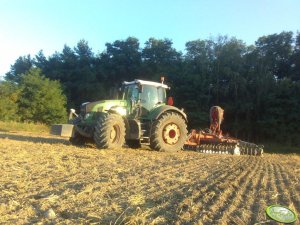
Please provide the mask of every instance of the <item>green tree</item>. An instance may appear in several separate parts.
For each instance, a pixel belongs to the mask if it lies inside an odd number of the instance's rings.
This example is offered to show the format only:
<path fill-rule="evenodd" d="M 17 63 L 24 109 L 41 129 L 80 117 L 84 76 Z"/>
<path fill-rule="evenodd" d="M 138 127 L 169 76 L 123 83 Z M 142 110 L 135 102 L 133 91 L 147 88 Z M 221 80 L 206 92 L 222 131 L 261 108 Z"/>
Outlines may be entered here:
<path fill-rule="evenodd" d="M 103 93 L 103 87 L 97 79 L 95 62 L 96 64 L 96 59 L 92 50 L 89 46 L 87 41 L 83 40 L 80 40 L 77 45 L 74 49 L 76 60 L 76 65 L 70 69 L 65 71 L 69 78 L 65 84 L 70 94 L 71 99 L 75 99 L 74 100 L 75 107 L 77 107 L 84 102 L 99 100 Z M 64 51 L 63 58 L 64 59 L 70 58 L 68 61 L 63 61 L 65 66 L 69 64 L 71 67 L 74 58 L 71 51 Z"/>
<path fill-rule="evenodd" d="M 274 34 L 266 36 L 260 37 L 256 42 L 256 50 L 259 54 L 259 57 L 268 68 L 268 69 L 276 78 L 281 79 L 288 76 L 290 73 L 290 66 L 289 61 L 292 54 L 293 48 L 292 46 L 293 42 L 293 32 L 282 32 L 279 34 Z"/>
<path fill-rule="evenodd" d="M 300 33 L 297 33 L 296 38 L 295 44 L 294 48 L 293 53 L 290 60 L 291 72 L 290 76 L 293 81 L 300 81 Z"/>
<path fill-rule="evenodd" d="M 297 109 L 300 109 L 300 91 L 299 89 L 300 85 L 293 82 L 289 79 L 284 79 L 276 82 L 274 90 L 267 95 L 264 99 L 264 113 L 259 121 L 260 125 L 260 131 L 265 134 L 264 136 L 265 140 L 275 140 L 279 143 L 291 145 L 300 145 L 300 120 L 299 113 Z"/>
<path fill-rule="evenodd" d="M 172 88 L 175 93 L 174 94 L 177 105 L 184 108 L 187 112 L 191 127 L 204 127 L 208 126 L 209 120 L 209 105 L 211 104 L 212 90 L 212 78 L 211 74 L 213 62 L 214 55 L 213 48 L 214 42 L 211 40 L 194 40 L 186 43 L 186 52 L 183 63 L 182 68 L 182 72 L 175 77 Z"/>
<path fill-rule="evenodd" d="M 247 94 L 245 90 L 246 82 L 244 75 L 244 56 L 246 52 L 246 45 L 242 41 L 235 38 L 231 38 L 219 36 L 214 46 L 214 51 L 215 57 L 212 76 L 213 77 L 212 82 L 213 87 L 212 89 L 212 93 L 215 97 L 213 103 L 219 105 L 223 106 L 226 110 L 226 119 L 227 123 L 223 127 L 228 130 L 235 131 L 231 133 L 235 136 L 240 136 L 241 127 L 244 127 L 240 124 L 243 122 L 244 113 L 242 110 L 245 100 Z"/>
<path fill-rule="evenodd" d="M 11 82 L 5 81 L 0 83 L 0 120 L 3 121 L 14 120 L 18 120 L 18 114 L 17 116 L 18 107 L 17 103 L 19 92 L 18 86 L 15 83 Z"/>
<path fill-rule="evenodd" d="M 66 121 L 66 111 L 65 107 L 66 103 L 66 98 L 62 93 L 61 84 L 57 81 L 52 81 L 45 77 L 41 74 L 41 70 L 37 68 L 32 68 L 24 75 L 20 83 L 20 95 L 18 100 L 19 108 L 18 112 L 20 116 L 22 121 L 40 122 L 43 123 L 50 124 L 62 122 Z"/>
<path fill-rule="evenodd" d="M 180 69 L 182 61 L 182 53 L 176 51 L 176 49 L 172 47 L 173 43 L 170 39 L 160 39 L 150 38 L 145 44 L 143 51 L 142 49 L 143 71 L 143 77 L 146 79 L 150 79 L 155 81 L 159 81 L 160 76 L 164 76 L 169 77 L 169 81 L 172 81 L 172 76 L 178 75 L 180 73 Z"/>
<path fill-rule="evenodd" d="M 141 66 L 142 62 L 140 48 L 138 39 L 133 37 L 129 37 L 125 40 L 117 40 L 112 43 L 106 43 L 106 50 L 98 56 L 96 64 L 97 76 L 98 81 L 103 85 L 106 86 L 106 90 L 104 90 L 110 98 L 115 98 L 117 95 L 119 86 L 122 81 L 135 79 L 140 77 L 141 73 Z"/>
<path fill-rule="evenodd" d="M 19 83 L 22 78 L 23 75 L 33 66 L 35 61 L 30 57 L 32 56 L 29 55 L 25 56 L 20 56 L 16 61 L 11 67 L 10 71 L 5 75 L 5 80 L 11 81 L 14 82 Z"/>
<path fill-rule="evenodd" d="M 140 48 L 138 39 L 133 37 L 129 37 L 125 40 L 118 40 L 112 43 L 106 43 L 106 51 L 100 55 L 100 60 L 102 64 L 104 71 L 106 82 L 115 84 L 119 84 L 120 81 L 129 79 L 133 79 L 137 77 L 140 72 L 140 67 L 142 62 Z"/>

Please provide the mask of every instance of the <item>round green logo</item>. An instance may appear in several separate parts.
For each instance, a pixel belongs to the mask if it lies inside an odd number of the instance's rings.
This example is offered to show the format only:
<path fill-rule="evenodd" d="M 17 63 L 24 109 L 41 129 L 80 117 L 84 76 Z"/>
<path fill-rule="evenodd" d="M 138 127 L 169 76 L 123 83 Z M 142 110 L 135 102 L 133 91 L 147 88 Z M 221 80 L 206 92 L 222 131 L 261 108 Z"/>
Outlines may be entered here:
<path fill-rule="evenodd" d="M 266 210 L 267 215 L 272 219 L 278 222 L 285 223 L 292 223 L 296 221 L 297 220 L 297 216 L 295 212 L 294 212 L 290 209 L 286 207 L 278 205 L 271 205 L 273 206 L 269 206 Z"/>

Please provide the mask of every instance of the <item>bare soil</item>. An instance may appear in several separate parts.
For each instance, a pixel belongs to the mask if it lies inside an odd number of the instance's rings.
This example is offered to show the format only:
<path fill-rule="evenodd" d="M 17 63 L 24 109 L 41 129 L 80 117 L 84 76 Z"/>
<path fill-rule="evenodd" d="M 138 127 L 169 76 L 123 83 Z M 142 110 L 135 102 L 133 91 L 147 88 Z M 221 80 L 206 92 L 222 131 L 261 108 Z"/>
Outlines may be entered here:
<path fill-rule="evenodd" d="M 300 210 L 300 155 L 265 154 L 264 157 L 205 154 L 189 151 L 174 153 L 154 152 L 145 147 L 141 149 L 98 150 L 92 145 L 80 148 L 70 145 L 66 139 L 58 138 L 51 136 L 26 133 L 14 133 L 0 132 L 0 224 L 163 224 L 276 224 L 267 218 L 265 212 L 266 207 L 273 204 L 285 205 L 293 209 L 299 214 Z"/>

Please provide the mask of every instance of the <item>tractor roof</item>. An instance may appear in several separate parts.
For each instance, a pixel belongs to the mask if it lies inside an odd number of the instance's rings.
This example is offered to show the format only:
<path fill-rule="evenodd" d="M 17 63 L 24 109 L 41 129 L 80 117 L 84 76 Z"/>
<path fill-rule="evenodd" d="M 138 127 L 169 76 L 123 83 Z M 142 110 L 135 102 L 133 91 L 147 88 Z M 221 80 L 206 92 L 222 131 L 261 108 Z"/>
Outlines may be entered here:
<path fill-rule="evenodd" d="M 134 84 L 149 85 L 157 87 L 160 87 L 168 89 L 170 88 L 166 85 L 162 83 L 150 81 L 147 81 L 136 79 L 133 81 L 129 81 L 131 82 L 124 81 L 123 84 L 126 85 Z"/>

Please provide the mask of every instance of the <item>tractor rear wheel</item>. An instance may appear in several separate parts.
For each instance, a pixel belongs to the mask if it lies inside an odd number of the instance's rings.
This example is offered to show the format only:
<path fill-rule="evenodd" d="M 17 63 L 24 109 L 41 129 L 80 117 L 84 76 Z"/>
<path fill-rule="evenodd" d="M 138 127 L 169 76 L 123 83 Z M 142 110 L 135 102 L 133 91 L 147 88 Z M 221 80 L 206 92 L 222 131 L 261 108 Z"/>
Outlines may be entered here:
<path fill-rule="evenodd" d="M 165 112 L 159 119 L 154 122 L 152 126 L 152 130 L 150 138 L 150 147 L 155 150 L 173 152 L 181 150 L 187 138 L 187 132 L 188 134 L 186 122 L 182 116 L 175 112 Z"/>
<path fill-rule="evenodd" d="M 124 145 L 125 141 L 125 124 L 123 118 L 118 114 L 114 114 L 108 113 L 106 114 L 102 114 L 99 118 L 96 124 L 94 134 L 94 140 L 98 148 L 108 149 L 120 148 Z"/>

